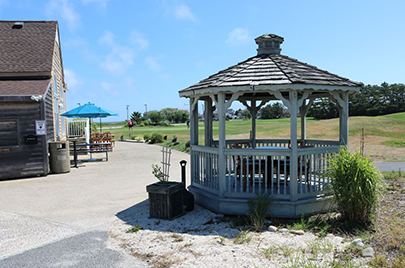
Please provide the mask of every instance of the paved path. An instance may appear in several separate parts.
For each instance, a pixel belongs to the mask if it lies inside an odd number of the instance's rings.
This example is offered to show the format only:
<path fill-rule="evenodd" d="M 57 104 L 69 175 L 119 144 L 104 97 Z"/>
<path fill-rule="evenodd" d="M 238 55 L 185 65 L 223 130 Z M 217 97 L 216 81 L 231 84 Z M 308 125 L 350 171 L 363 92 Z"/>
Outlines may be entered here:
<path fill-rule="evenodd" d="M 405 162 L 388 162 L 384 163 L 380 163 L 376 164 L 377 168 L 381 171 L 397 171 L 402 170 L 400 171 L 405 171 Z"/>
<path fill-rule="evenodd" d="M 117 142 L 114 152 L 110 154 L 109 162 L 84 163 L 77 168 L 72 168 L 70 173 L 50 175 L 45 177 L 0 181 L 0 267 L 133 267 L 137 264 L 135 259 L 122 253 L 109 237 L 107 231 L 119 212 L 147 199 L 146 186 L 156 181 L 151 172 L 151 165 L 161 162 L 161 154 L 159 146 L 135 143 Z M 183 159 L 189 161 L 189 154 L 173 151 L 172 159 L 171 180 L 180 181 L 180 168 L 179 161 Z"/>

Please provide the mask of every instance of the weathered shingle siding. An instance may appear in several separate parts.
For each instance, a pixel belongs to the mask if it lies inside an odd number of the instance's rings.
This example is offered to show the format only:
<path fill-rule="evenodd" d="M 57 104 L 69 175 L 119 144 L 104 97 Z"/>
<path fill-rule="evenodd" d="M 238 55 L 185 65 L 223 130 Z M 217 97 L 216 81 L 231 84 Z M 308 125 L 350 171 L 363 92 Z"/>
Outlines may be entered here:
<path fill-rule="evenodd" d="M 46 175 L 48 172 L 43 163 L 48 161 L 43 158 L 48 156 L 43 154 L 43 148 L 45 140 L 42 135 L 38 137 L 38 144 L 34 145 L 26 145 L 24 141 L 26 135 L 36 133 L 36 129 L 35 120 L 41 120 L 40 102 L 30 101 L 32 102 L 13 102 L 3 103 L 0 106 L 0 121 L 5 120 L 3 121 L 17 120 L 18 138 L 18 145 L 14 146 L 2 146 L 0 141 L 0 179 L 22 177 L 26 177 L 38 175 Z"/>
<path fill-rule="evenodd" d="M 66 95 L 64 91 L 64 86 L 65 86 L 63 69 L 62 58 L 59 39 L 58 33 L 56 30 L 55 35 L 53 54 L 52 65 L 52 81 L 53 81 L 54 77 L 56 78 L 57 90 L 57 94 L 56 98 L 58 99 L 58 103 L 53 103 L 53 107 L 58 104 L 60 108 L 60 114 L 66 112 Z M 66 122 L 66 118 L 62 116 L 59 116 L 60 127 L 61 129 L 60 133 L 60 137 L 62 140 L 66 139 Z M 52 100 L 55 100 L 55 97 L 54 83 L 52 82 L 52 96 Z M 62 120 L 65 120 L 65 132 L 62 131 Z M 55 119 L 54 121 L 55 132 L 56 130 Z M 53 136 L 56 138 L 56 135 Z"/>
<path fill-rule="evenodd" d="M 45 121 L 46 119 L 46 133 L 47 131 L 46 139 L 49 143 L 49 141 L 53 141 L 55 140 L 54 135 L 54 122 L 53 109 L 52 90 L 51 85 L 48 91 L 47 89 L 46 95 L 44 97 Z"/>

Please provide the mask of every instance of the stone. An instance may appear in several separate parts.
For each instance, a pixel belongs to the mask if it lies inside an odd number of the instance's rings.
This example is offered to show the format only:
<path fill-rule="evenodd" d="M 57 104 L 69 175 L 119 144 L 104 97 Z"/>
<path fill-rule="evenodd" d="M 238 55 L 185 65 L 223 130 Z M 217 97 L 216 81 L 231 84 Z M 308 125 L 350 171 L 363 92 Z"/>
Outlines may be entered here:
<path fill-rule="evenodd" d="M 329 233 L 328 232 L 327 237 L 334 237 L 334 234 L 333 233 Z"/>
<path fill-rule="evenodd" d="M 280 231 L 279 232 L 283 233 L 287 233 L 290 231 L 286 228 L 282 228 L 278 230 Z"/>
<path fill-rule="evenodd" d="M 369 247 L 368 247 L 362 250 L 362 256 L 365 257 L 372 257 L 374 256 L 374 252 L 373 248 Z"/>
<path fill-rule="evenodd" d="M 363 244 L 361 238 L 356 238 L 358 239 L 354 239 L 352 242 L 352 244 L 362 247 L 365 245 Z"/>
<path fill-rule="evenodd" d="M 302 230 L 291 230 L 290 233 L 298 235 L 303 235 L 306 233 Z"/>
<path fill-rule="evenodd" d="M 268 228 L 268 231 L 273 232 L 277 232 L 278 228 L 274 226 L 270 225 Z"/>
<path fill-rule="evenodd" d="M 344 239 L 344 238 L 337 236 L 333 237 L 333 239 L 339 243 L 343 243 Z"/>

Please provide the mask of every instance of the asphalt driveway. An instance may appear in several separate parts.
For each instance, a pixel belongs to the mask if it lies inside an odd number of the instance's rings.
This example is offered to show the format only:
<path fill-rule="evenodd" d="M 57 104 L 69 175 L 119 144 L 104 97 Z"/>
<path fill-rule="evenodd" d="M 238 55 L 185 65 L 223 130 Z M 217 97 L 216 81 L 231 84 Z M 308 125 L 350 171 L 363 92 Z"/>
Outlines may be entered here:
<path fill-rule="evenodd" d="M 152 145 L 126 142 L 117 142 L 114 152 L 109 154 L 109 162 L 81 163 L 78 168 L 72 168 L 70 173 L 50 175 L 45 177 L 0 181 L 0 267 L 124 267 L 135 264 L 133 258 L 126 256 L 119 249 L 110 243 L 107 232 L 108 228 L 116 218 L 117 213 L 147 199 L 146 186 L 156 181 L 151 172 L 151 165 L 161 163 L 161 147 Z M 189 161 L 189 154 L 173 151 L 170 170 L 171 180 L 181 181 L 179 161 L 183 159 Z"/>

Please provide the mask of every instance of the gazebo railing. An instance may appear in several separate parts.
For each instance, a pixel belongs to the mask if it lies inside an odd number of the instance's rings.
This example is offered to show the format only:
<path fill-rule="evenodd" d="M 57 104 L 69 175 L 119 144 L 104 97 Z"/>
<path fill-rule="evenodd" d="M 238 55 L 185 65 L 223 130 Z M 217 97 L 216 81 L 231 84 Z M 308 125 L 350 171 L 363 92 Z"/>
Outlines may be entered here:
<path fill-rule="evenodd" d="M 304 199 L 321 195 L 327 195 L 331 193 L 331 187 L 330 180 L 326 173 L 328 169 L 329 165 L 328 159 L 333 155 L 339 152 L 340 146 L 319 146 L 321 147 L 303 148 L 298 148 L 298 154 L 299 162 L 306 164 L 298 166 L 298 185 L 297 189 L 298 199 Z"/>
<path fill-rule="evenodd" d="M 209 147 L 199 146 L 193 145 L 191 149 L 191 160 L 193 164 L 191 165 L 192 169 L 191 179 L 192 185 L 199 188 L 215 194 L 219 194 L 219 190 L 218 161 L 219 157 L 218 148 L 213 147 Z"/>
<path fill-rule="evenodd" d="M 270 146 L 277 147 L 287 147 L 291 144 L 289 139 L 256 139 L 255 147 L 266 147 Z M 305 141 L 305 145 L 317 147 L 319 147 L 340 146 L 340 142 L 339 141 L 331 140 L 324 140 L 306 139 Z M 250 140 L 248 139 L 234 139 L 230 140 L 226 140 L 227 149 L 231 147 L 230 146 L 235 144 L 237 143 L 250 142 Z M 218 141 L 214 139 L 213 144 L 216 148 L 218 145 Z"/>
<path fill-rule="evenodd" d="M 286 148 L 263 150 L 248 148 L 244 149 L 225 149 L 226 163 L 226 176 L 227 184 L 225 196 L 230 197 L 255 197 L 256 194 L 269 193 L 276 195 L 278 200 L 283 199 L 290 200 L 290 191 L 284 176 L 288 173 L 288 166 L 283 163 L 287 162 L 291 155 L 291 150 Z"/>
<path fill-rule="evenodd" d="M 219 148 L 192 145 L 191 155 L 192 167 L 192 185 L 218 195 L 221 190 L 224 197 L 237 198 L 252 198 L 258 194 L 269 193 L 274 196 L 275 200 L 298 200 L 330 194 L 330 181 L 325 172 L 328 167 L 328 158 L 339 151 L 340 146 L 331 144 L 339 143 L 327 141 L 323 143 L 311 140 L 308 148 L 298 148 L 297 171 L 296 179 L 291 179 L 291 149 L 282 146 L 288 144 L 288 140 L 273 140 L 268 143 L 261 140 L 257 143 L 264 147 L 248 148 L 230 148 L 224 149 L 225 163 L 225 178 L 219 178 Z M 226 186 L 220 189 L 220 184 Z M 225 180 L 224 184 L 219 182 Z"/>

